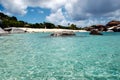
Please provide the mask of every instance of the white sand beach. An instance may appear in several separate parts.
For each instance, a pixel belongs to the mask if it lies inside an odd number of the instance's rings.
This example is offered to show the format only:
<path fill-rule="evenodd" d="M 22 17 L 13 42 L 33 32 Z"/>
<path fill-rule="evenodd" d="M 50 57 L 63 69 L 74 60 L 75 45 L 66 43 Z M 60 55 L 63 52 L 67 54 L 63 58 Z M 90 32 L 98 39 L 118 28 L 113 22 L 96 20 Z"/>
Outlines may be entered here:
<path fill-rule="evenodd" d="M 41 29 L 36 28 L 38 29 L 34 28 L 18 28 L 24 30 L 31 33 L 34 32 L 54 32 L 67 31 L 80 32 L 88 32 L 85 30 L 75 30 L 63 29 L 43 29 L 39 28 Z"/>

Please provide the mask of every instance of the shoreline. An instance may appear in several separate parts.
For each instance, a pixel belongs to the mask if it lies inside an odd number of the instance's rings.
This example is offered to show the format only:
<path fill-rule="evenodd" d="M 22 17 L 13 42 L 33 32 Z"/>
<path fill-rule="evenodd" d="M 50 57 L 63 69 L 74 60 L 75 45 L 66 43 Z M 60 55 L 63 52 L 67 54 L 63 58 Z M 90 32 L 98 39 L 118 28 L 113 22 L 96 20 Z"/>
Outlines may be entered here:
<path fill-rule="evenodd" d="M 34 28 L 18 28 L 25 31 L 26 31 L 30 33 L 37 32 L 56 32 L 67 31 L 80 32 L 89 32 L 85 30 L 75 30 L 63 29 L 44 29 L 38 28 L 40 29 L 36 28 L 38 29 Z"/>

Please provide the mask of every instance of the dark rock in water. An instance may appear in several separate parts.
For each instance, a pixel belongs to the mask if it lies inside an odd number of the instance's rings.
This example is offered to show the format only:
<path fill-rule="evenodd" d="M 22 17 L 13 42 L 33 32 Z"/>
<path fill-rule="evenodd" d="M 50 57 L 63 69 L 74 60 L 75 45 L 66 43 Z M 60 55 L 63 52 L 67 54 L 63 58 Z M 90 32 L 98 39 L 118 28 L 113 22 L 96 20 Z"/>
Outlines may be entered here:
<path fill-rule="evenodd" d="M 75 36 L 75 33 L 72 31 L 63 31 L 61 32 L 56 32 L 51 34 L 51 36 L 57 37 L 62 36 Z"/>
<path fill-rule="evenodd" d="M 90 33 L 90 35 L 104 35 L 98 31 L 98 30 L 92 30 Z"/>

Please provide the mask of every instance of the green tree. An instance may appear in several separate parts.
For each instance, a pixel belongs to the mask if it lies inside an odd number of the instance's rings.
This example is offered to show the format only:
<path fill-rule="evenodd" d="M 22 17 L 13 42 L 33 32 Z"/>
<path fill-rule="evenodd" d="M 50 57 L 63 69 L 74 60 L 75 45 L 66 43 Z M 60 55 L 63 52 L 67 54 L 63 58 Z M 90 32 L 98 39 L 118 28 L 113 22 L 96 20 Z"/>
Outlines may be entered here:
<path fill-rule="evenodd" d="M 46 28 L 53 29 L 51 28 L 56 28 L 54 24 L 53 23 L 45 22 L 44 21 L 44 25 Z"/>
<path fill-rule="evenodd" d="M 10 16 L 10 20 L 18 21 L 16 20 L 18 19 L 14 16 L 12 16 L 11 18 Z"/>
<path fill-rule="evenodd" d="M 75 24 L 71 24 L 69 28 L 73 30 L 76 30 L 77 28 Z"/>

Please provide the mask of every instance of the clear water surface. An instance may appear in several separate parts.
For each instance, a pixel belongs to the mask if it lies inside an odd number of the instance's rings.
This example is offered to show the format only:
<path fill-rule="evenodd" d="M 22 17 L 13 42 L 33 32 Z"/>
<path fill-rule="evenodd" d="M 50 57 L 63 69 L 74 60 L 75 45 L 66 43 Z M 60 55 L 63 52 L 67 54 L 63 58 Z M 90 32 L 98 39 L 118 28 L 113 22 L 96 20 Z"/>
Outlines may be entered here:
<path fill-rule="evenodd" d="M 8 36 L 1 36 L 0 39 L 0 80 L 120 80 L 120 33 L 112 33 L 108 32 L 110 33 L 104 33 L 104 35 L 102 36 L 92 36 L 88 34 L 90 33 L 75 33 L 78 34 L 74 37 L 49 37 L 50 33 L 39 33 L 19 34 L 12 34 Z"/>

